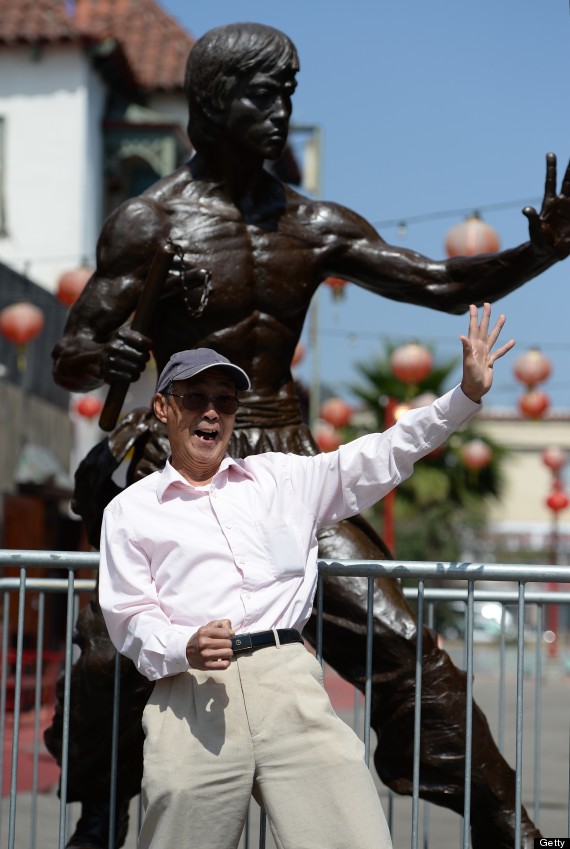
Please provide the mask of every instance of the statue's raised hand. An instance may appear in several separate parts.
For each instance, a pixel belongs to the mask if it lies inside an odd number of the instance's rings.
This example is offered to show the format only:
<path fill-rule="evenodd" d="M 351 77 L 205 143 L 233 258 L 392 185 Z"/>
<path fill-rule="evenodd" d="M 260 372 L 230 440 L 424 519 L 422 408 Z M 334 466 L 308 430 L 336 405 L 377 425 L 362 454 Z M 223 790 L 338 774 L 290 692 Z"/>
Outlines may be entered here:
<path fill-rule="evenodd" d="M 570 254 L 570 162 L 567 168 L 563 179 L 560 194 L 557 194 L 557 165 L 555 153 L 548 153 L 546 159 L 546 174 L 544 195 L 540 213 L 533 207 L 524 207 L 523 214 L 527 217 L 529 224 L 529 234 L 531 242 L 539 251 L 561 260 Z"/>

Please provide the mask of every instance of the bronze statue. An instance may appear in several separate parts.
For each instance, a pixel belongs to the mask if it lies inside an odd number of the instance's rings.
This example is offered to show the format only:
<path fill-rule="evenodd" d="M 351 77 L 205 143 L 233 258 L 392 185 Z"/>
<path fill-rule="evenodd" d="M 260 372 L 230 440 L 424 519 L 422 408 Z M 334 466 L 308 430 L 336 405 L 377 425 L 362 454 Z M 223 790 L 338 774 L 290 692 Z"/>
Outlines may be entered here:
<path fill-rule="evenodd" d="M 358 214 L 333 203 L 307 199 L 269 174 L 262 166 L 280 155 L 286 142 L 299 61 L 293 43 L 281 32 L 256 24 L 235 24 L 208 31 L 191 49 L 185 86 L 190 109 L 189 136 L 196 153 L 186 164 L 119 208 L 106 220 L 98 246 L 96 271 L 69 316 L 64 335 L 54 348 L 54 377 L 59 384 L 73 392 L 139 378 L 152 348 L 159 372 L 175 350 L 202 346 L 216 349 L 247 370 L 254 387 L 239 411 L 230 452 L 236 456 L 271 449 L 313 454 L 318 450 L 302 417 L 289 366 L 313 295 L 326 275 L 341 276 L 385 297 L 454 313 L 466 312 L 469 304 L 496 300 L 570 254 L 570 167 L 565 175 L 560 196 L 556 192 L 556 158 L 549 153 L 542 211 L 525 208 L 531 238 L 525 244 L 498 254 L 437 262 L 403 248 L 390 246 Z M 112 652 L 95 598 L 79 617 L 78 632 L 82 653 L 73 673 L 69 800 L 83 801 L 83 817 L 69 846 L 107 846 L 96 822 L 108 800 L 108 768 L 101 759 L 108 754 Z M 376 581 L 372 723 L 379 739 L 374 761 L 381 779 L 398 793 L 411 793 L 416 623 L 396 581 Z M 465 680 L 426 628 L 424 635 L 420 796 L 463 813 Z M 77 475 L 75 502 L 97 546 L 101 510 L 116 489 L 109 476 L 131 447 L 135 448 L 129 471 L 131 480 L 162 464 L 169 450 L 163 431 L 149 411 L 135 411 L 87 457 Z M 471 829 L 474 849 L 505 849 L 514 845 L 515 776 L 496 748 L 484 717 L 475 705 Z M 366 582 L 337 578 L 325 582 L 324 659 L 361 690 L 364 685 Z M 117 846 L 122 844 L 126 804 L 138 790 L 142 766 L 142 733 L 138 719 L 151 686 L 125 660 L 122 695 L 118 793 L 122 819 L 117 828 Z M 390 556 L 378 535 L 359 517 L 322 533 L 319 552 L 325 558 L 383 559 Z M 140 297 L 146 273 L 157 248 L 172 243 L 176 252 L 147 336 L 127 325 Z M 524 848 L 539 834 L 523 809 L 522 828 Z M 58 754 L 58 715 L 46 738 L 51 751 Z M 313 624 L 304 635 L 314 640 Z"/>

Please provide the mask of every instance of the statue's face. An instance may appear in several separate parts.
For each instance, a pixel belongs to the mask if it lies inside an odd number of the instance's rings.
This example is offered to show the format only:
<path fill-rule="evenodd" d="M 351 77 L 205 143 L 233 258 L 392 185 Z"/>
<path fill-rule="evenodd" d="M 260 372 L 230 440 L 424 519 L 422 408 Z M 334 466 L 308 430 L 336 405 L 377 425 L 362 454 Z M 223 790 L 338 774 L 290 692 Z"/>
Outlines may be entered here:
<path fill-rule="evenodd" d="M 256 72 L 237 84 L 227 110 L 224 123 L 225 134 L 237 145 L 266 159 L 276 159 L 281 155 L 286 143 L 292 107 L 291 98 L 296 85 L 292 73 L 271 74 L 264 72 Z"/>

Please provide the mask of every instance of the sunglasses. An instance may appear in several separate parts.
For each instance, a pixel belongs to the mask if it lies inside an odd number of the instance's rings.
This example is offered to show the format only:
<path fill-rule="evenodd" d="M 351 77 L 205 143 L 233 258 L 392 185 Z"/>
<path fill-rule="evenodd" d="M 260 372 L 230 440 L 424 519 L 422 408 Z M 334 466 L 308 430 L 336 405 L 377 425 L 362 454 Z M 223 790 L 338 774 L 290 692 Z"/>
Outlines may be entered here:
<path fill-rule="evenodd" d="M 181 398 L 183 407 L 187 410 L 195 412 L 203 410 L 211 403 L 217 411 L 225 415 L 231 415 L 235 413 L 240 405 L 238 398 L 230 394 L 210 395 L 206 393 L 197 391 L 192 391 L 182 394 L 176 394 L 172 392 L 164 393 L 172 397 Z"/>

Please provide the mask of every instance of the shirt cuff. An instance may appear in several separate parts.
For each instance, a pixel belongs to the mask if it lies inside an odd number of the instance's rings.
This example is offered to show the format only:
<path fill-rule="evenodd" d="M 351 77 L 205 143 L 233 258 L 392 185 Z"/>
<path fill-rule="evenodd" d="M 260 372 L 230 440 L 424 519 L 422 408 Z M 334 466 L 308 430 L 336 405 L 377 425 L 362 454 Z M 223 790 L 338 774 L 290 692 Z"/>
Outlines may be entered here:
<path fill-rule="evenodd" d="M 165 661 L 167 667 L 175 669 L 178 671 L 185 671 L 189 668 L 186 652 L 187 643 L 195 630 L 194 628 L 187 628 L 179 627 L 171 635 L 166 646 Z"/>
<path fill-rule="evenodd" d="M 481 411 L 482 407 L 482 402 L 476 402 L 467 397 L 459 385 L 440 398 L 436 403 L 440 408 L 454 429 L 458 429 L 459 427 L 467 422 Z"/>

